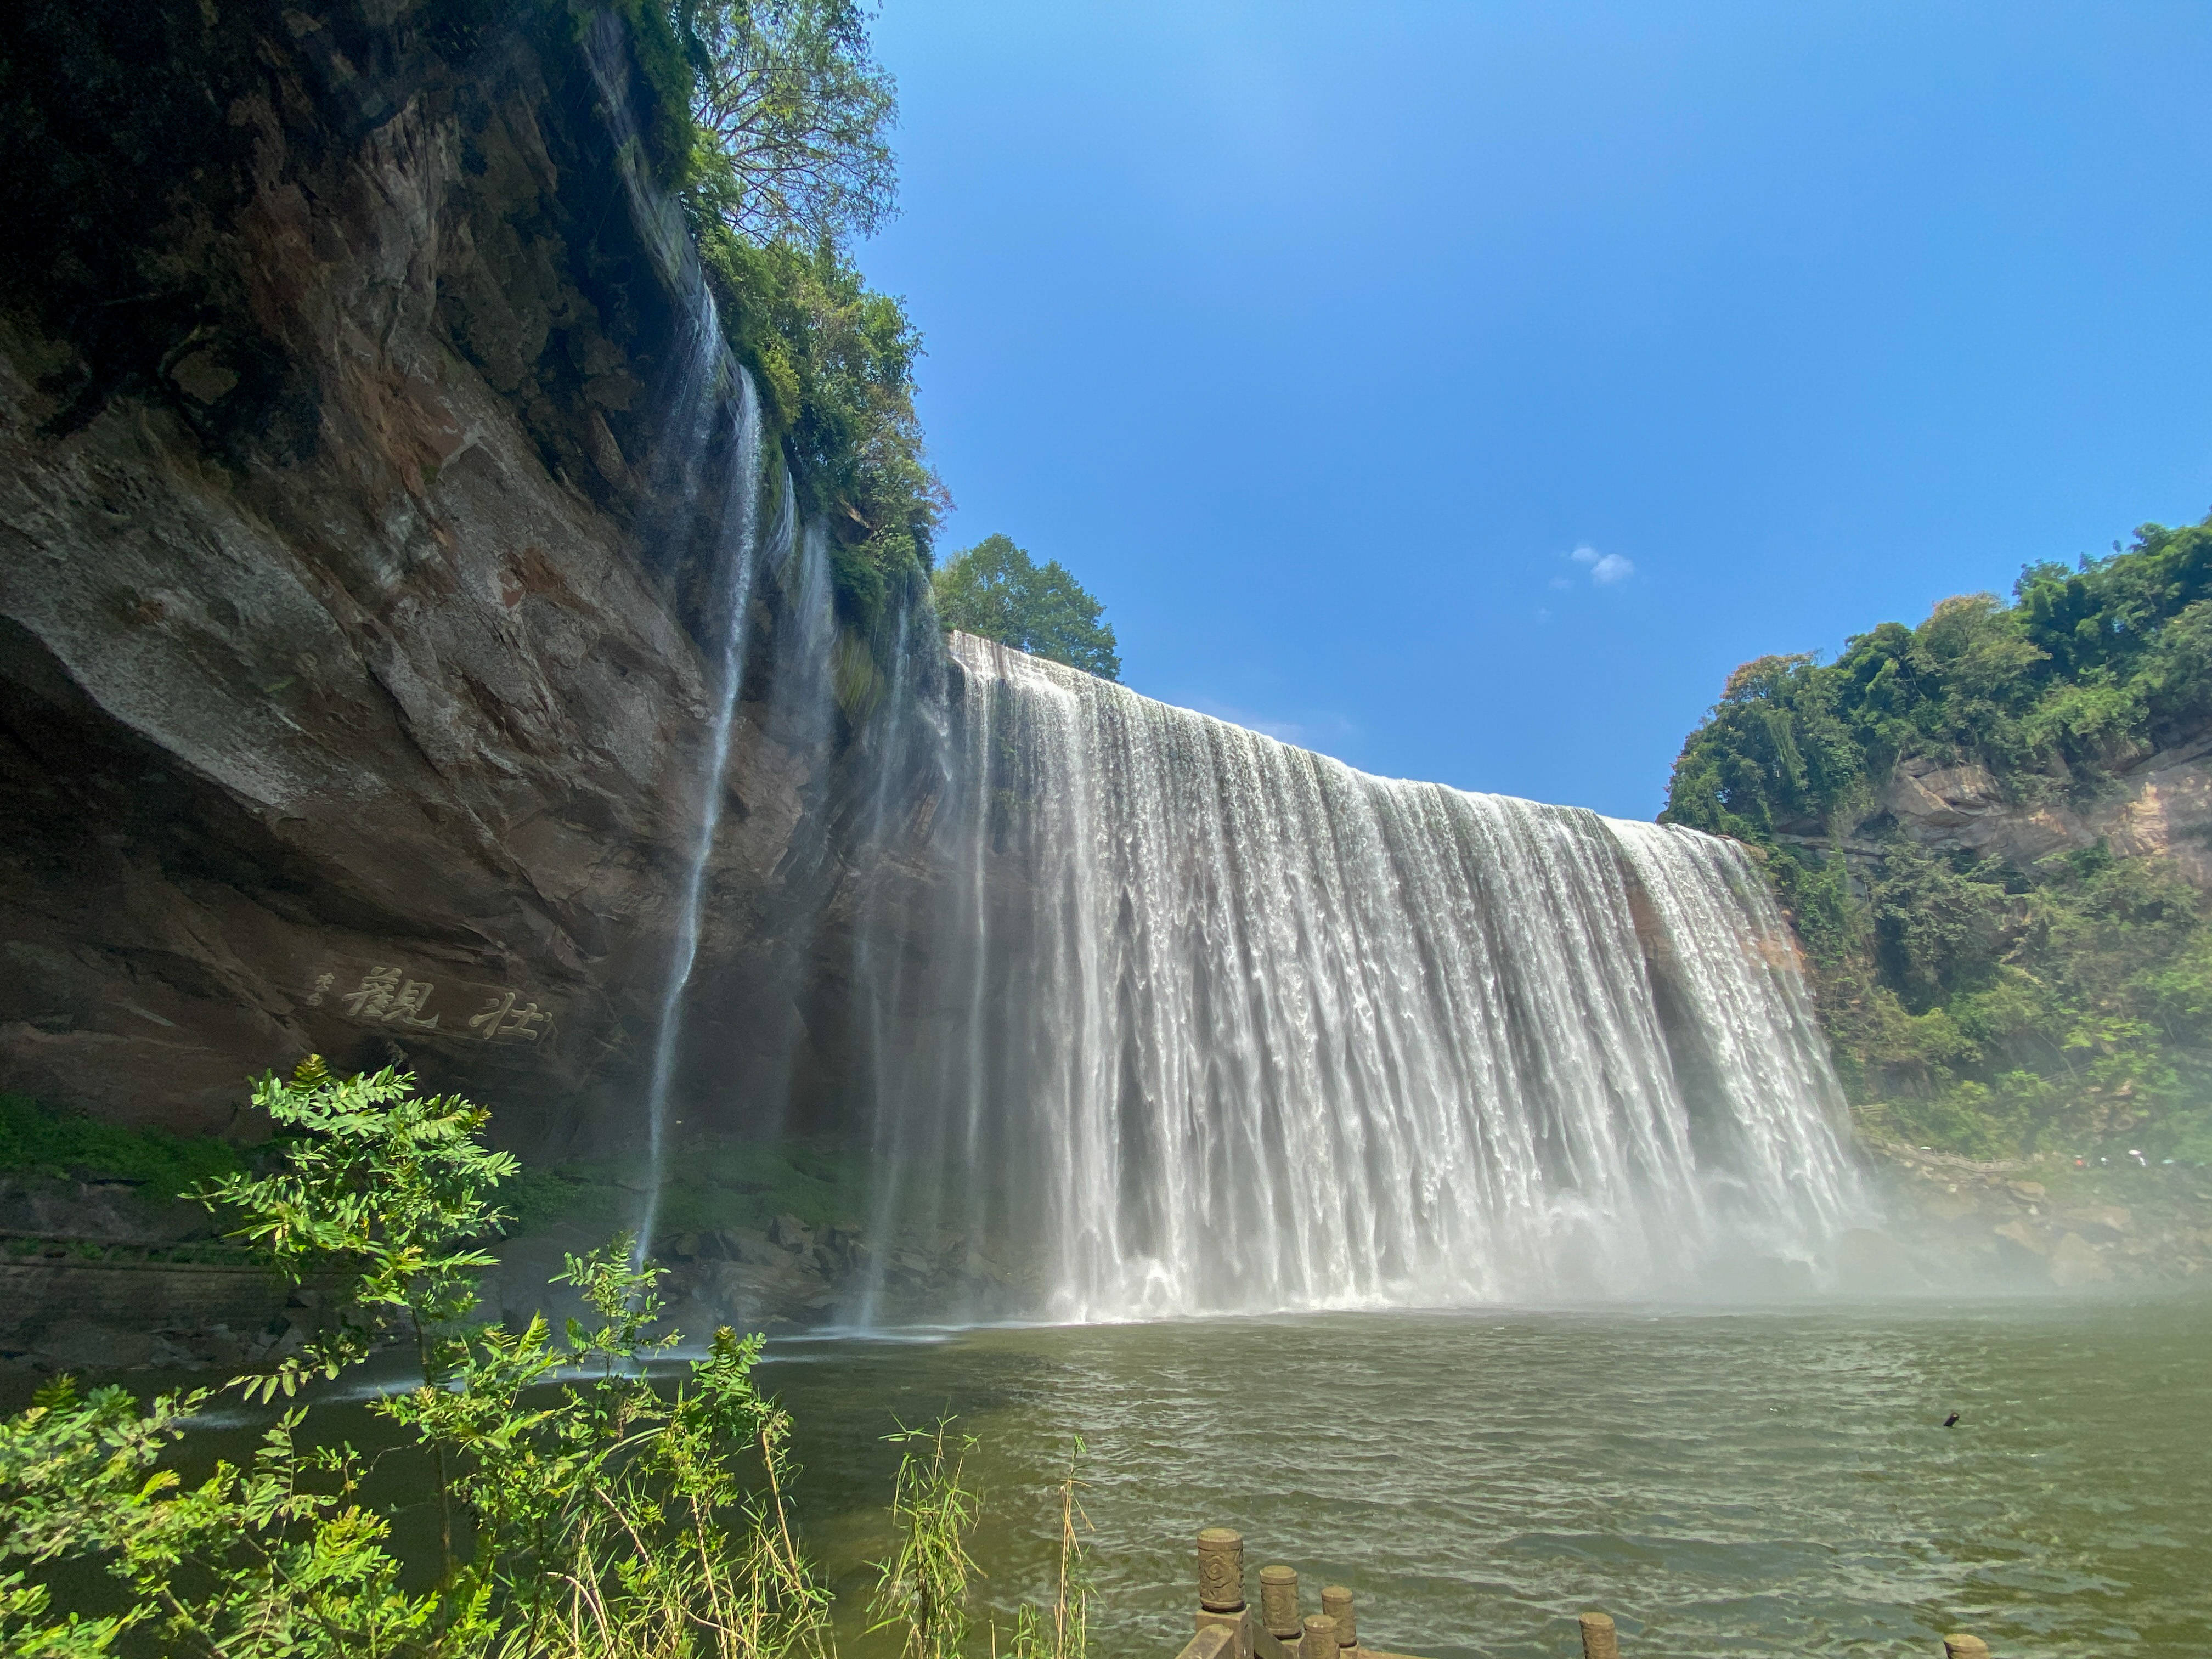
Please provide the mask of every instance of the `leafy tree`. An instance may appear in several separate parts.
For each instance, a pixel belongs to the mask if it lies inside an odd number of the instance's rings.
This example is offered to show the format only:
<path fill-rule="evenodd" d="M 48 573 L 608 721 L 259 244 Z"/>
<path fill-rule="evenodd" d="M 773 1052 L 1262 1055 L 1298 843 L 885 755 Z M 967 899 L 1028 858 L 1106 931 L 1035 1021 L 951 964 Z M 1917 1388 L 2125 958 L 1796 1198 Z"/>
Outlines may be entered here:
<path fill-rule="evenodd" d="M 894 208 L 896 167 L 885 135 L 896 117 L 893 78 L 872 60 L 863 10 L 851 0 L 680 0 L 676 21 L 696 76 L 692 113 L 705 153 L 701 158 L 696 194 L 736 234 L 750 243 L 841 246 L 872 233 Z"/>
<path fill-rule="evenodd" d="M 827 521 L 834 536 L 833 577 L 842 614 L 872 642 L 894 597 L 915 596 L 933 562 L 933 534 L 948 498 L 927 456 L 914 402 L 913 370 L 921 343 L 901 300 L 868 289 L 853 261 L 852 247 L 894 211 L 896 170 L 886 137 L 897 114 L 893 79 L 872 58 L 864 10 L 854 0 L 677 0 L 672 28 L 689 68 L 692 151 L 683 193 L 690 222 L 733 348 L 755 376 L 805 507 Z"/>
<path fill-rule="evenodd" d="M 934 576 L 932 589 L 941 624 L 988 638 L 1111 680 L 1118 679 L 1120 665 L 1113 629 L 1100 621 L 1103 605 L 1054 560 L 1040 568 L 1007 537 L 996 533 L 949 561 Z"/>

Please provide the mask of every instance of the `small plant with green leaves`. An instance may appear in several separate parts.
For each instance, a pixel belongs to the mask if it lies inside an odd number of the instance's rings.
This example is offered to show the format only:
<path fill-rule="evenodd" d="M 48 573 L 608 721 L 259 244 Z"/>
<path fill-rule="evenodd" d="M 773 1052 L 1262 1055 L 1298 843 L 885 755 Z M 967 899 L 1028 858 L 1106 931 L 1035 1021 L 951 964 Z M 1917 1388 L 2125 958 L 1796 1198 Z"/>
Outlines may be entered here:
<path fill-rule="evenodd" d="M 296 1282 L 312 1273 L 342 1273 L 353 1279 L 351 1288 L 301 1355 L 289 1357 L 267 1376 L 237 1380 L 249 1400 L 293 1393 L 310 1373 L 331 1376 L 366 1356 L 374 1339 L 402 1316 L 413 1336 L 427 1386 L 441 1386 L 461 1352 L 453 1328 L 475 1306 L 477 1273 L 496 1262 L 480 1243 L 507 1216 L 490 1203 L 490 1192 L 520 1168 L 513 1155 L 492 1151 L 477 1139 L 489 1114 L 456 1097 L 418 1097 L 410 1076 L 389 1069 L 342 1079 L 311 1054 L 289 1083 L 271 1074 L 253 1085 L 252 1101 L 289 1140 L 281 1168 L 268 1176 L 234 1173 L 195 1194 L 212 1207 L 243 1218 L 233 1234 L 262 1248 L 270 1262 Z"/>
<path fill-rule="evenodd" d="M 902 1659 L 952 1659 L 960 1653 L 973 1625 L 968 1604 L 969 1583 L 979 1572 L 966 1547 L 981 1508 L 976 1492 L 963 1482 L 966 1455 L 976 1444 L 972 1436 L 953 1433 L 954 1419 L 941 1418 L 931 1428 L 901 1426 L 886 1439 L 902 1449 L 890 1512 L 896 1542 L 893 1553 L 878 1565 L 878 1583 L 870 1605 L 870 1631 L 896 1630 L 900 1633 Z"/>
<path fill-rule="evenodd" d="M 260 1401 L 356 1364 L 398 1326 L 412 1335 L 423 1380 L 375 1403 L 428 1458 L 441 1520 L 439 1573 L 426 1592 L 404 1589 L 386 1513 L 364 1494 L 368 1462 L 349 1446 L 299 1444 L 310 1403 L 288 1405 L 244 1468 L 225 1462 L 190 1488 L 165 1462 L 210 1390 L 162 1397 L 144 1407 L 113 1387 L 81 1397 L 65 1379 L 0 1426 L 0 1652 L 67 1659 L 123 1651 L 145 1635 L 166 1655 L 527 1659 L 530 1656 L 765 1659 L 828 1655 L 827 1595 L 798 1548 L 787 1510 L 789 1416 L 752 1383 L 762 1341 L 726 1330 L 665 1389 L 647 1375 L 647 1362 L 678 1339 L 651 1334 L 662 1313 L 653 1264 L 632 1265 L 629 1238 L 569 1260 L 564 1274 L 600 1322 L 568 1321 L 560 1343 L 540 1316 L 520 1330 L 468 1322 L 487 1235 L 502 1219 L 489 1194 L 515 1164 L 480 1141 L 486 1115 L 459 1098 L 418 1098 L 404 1073 L 340 1079 L 312 1058 L 289 1081 L 264 1079 L 253 1100 L 289 1137 L 274 1174 L 226 1177 L 203 1194 L 237 1215 L 237 1231 L 293 1277 L 336 1278 L 345 1288 L 304 1352 L 232 1385 Z M 100 1560 L 129 1593 L 122 1611 L 58 1610 L 31 1571 L 72 1557 Z"/>
<path fill-rule="evenodd" d="M 1012 1659 L 1088 1659 L 1090 1607 L 1095 1594 L 1082 1537 L 1091 1528 L 1079 1495 L 1085 1483 L 1079 1478 L 1084 1444 L 1079 1436 L 1074 1441 L 1066 1474 L 1058 1486 L 1060 1534 L 1055 1595 L 1049 1608 L 1025 1603 L 1018 1612 Z"/>

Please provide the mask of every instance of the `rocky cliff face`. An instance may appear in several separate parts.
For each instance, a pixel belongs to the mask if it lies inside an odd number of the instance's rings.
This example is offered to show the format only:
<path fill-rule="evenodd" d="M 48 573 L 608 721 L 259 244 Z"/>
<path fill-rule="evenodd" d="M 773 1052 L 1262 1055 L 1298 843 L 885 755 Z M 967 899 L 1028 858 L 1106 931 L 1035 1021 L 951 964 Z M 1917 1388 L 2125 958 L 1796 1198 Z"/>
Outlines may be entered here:
<path fill-rule="evenodd" d="M 1840 1243 L 1839 1261 L 1847 1287 L 1881 1292 L 1925 1291 L 1955 1292 L 1989 1286 L 2134 1294 L 2185 1285 L 2201 1287 L 2212 1267 L 2212 1193 L 2201 1170 L 2104 1158 L 2094 1162 L 2063 1158 L 1983 1162 L 1894 1146 L 1885 1151 L 1887 1226 L 1882 1232 L 1850 1234 Z"/>
<path fill-rule="evenodd" d="M 2212 891 L 2212 730 L 2160 748 L 2143 746 L 2112 756 L 2089 790 L 2052 789 L 2046 799 L 2018 800 L 1978 762 L 1947 765 L 1922 756 L 1899 763 L 1872 815 L 1839 843 L 1844 856 L 1861 866 L 1881 856 L 1881 844 L 1865 838 L 1870 830 L 1888 828 L 1932 853 L 1994 857 L 2024 869 L 2057 852 L 2103 842 L 2120 858 L 2154 855 L 2168 858 L 2198 887 Z M 1831 841 L 1807 823 L 1783 841 L 1826 848 Z"/>
<path fill-rule="evenodd" d="M 246 1075 L 318 1050 L 349 1066 L 404 1057 L 432 1086 L 461 1088 L 496 1106 L 503 1137 L 543 1156 L 620 1132 L 634 1102 L 697 825 L 718 644 L 698 601 L 731 544 L 713 509 L 669 518 L 669 471 L 730 465 L 671 428 L 695 292 L 626 187 L 622 144 L 650 125 L 650 93 L 617 33 L 613 80 L 591 75 L 587 9 L 349 0 L 314 15 L 272 4 L 35 7 L 11 51 L 11 153 L 31 224 L 0 294 L 0 1087 L 190 1130 L 228 1125 Z M 842 1060 L 814 1012 L 848 963 L 862 732 L 836 706 L 830 675 L 804 663 L 806 559 L 761 574 L 701 952 L 701 994 L 725 1013 L 708 1066 L 771 1048 L 787 1086 L 726 1106 L 731 1122 L 835 1111 Z"/>
<path fill-rule="evenodd" d="M 2157 854 L 2172 859 L 2198 886 L 2212 888 L 2212 732 L 2200 732 L 2173 746 L 2117 755 L 2099 793 L 2085 800 L 2012 805 L 1995 777 L 1978 763 L 1943 768 L 1923 759 L 1902 763 L 1884 795 L 1883 806 L 1906 832 L 1935 851 L 1965 849 L 2025 866 L 2054 852 L 2105 841 L 2119 857 Z"/>

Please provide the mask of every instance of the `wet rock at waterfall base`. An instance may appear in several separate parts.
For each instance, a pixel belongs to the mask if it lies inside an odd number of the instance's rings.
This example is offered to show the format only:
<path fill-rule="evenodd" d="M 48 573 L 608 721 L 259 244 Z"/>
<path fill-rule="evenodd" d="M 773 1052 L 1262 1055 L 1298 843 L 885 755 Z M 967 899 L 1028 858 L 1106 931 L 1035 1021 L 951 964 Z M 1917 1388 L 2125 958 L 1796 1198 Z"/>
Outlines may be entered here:
<path fill-rule="evenodd" d="M 2087 1170 L 2058 1158 L 1990 1166 L 1889 1146 L 1877 1166 L 1877 1194 L 1888 1216 L 1881 1236 L 1927 1285 L 1940 1291 L 2075 1291 L 2106 1284 L 2148 1292 L 2202 1283 L 2212 1265 L 2212 1187 L 2203 1171 L 2179 1165 Z"/>

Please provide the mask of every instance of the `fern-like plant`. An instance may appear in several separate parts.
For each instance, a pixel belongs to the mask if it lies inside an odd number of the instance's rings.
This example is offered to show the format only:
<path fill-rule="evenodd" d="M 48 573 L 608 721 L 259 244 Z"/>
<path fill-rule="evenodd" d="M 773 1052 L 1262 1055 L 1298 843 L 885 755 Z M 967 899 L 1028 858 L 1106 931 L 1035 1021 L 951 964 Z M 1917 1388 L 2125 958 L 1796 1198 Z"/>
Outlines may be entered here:
<path fill-rule="evenodd" d="M 678 1338 L 659 1334 L 658 1267 L 631 1267 L 629 1238 L 568 1261 L 565 1274 L 600 1322 L 568 1321 L 560 1340 L 540 1316 L 518 1331 L 468 1320 L 498 1212 L 490 1194 L 517 1166 L 480 1140 L 487 1115 L 458 1097 L 418 1097 L 405 1073 L 340 1079 L 312 1057 L 289 1079 L 263 1079 L 252 1098 L 285 1137 L 273 1172 L 229 1176 L 204 1193 L 283 1273 L 331 1286 L 330 1316 L 301 1351 L 231 1386 L 262 1403 L 357 1364 L 384 1338 L 412 1340 L 422 1380 L 375 1402 L 425 1458 L 441 1518 L 439 1573 L 427 1591 L 404 1589 L 386 1511 L 363 1491 L 368 1462 L 345 1444 L 301 1444 L 312 1397 L 284 1407 L 252 1460 L 185 1486 L 170 1456 L 210 1389 L 139 1403 L 117 1387 L 81 1396 L 65 1378 L 0 1427 L 0 1653 L 64 1659 L 137 1650 L 255 1659 L 827 1659 L 827 1595 L 797 1546 L 788 1512 L 790 1418 L 752 1383 L 762 1340 L 719 1330 L 703 1358 L 657 1384 L 647 1367 Z M 100 1560 L 128 1592 L 122 1612 L 58 1608 L 41 1569 L 70 1558 Z"/>

